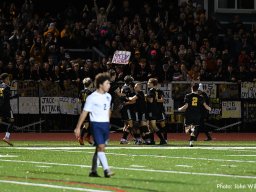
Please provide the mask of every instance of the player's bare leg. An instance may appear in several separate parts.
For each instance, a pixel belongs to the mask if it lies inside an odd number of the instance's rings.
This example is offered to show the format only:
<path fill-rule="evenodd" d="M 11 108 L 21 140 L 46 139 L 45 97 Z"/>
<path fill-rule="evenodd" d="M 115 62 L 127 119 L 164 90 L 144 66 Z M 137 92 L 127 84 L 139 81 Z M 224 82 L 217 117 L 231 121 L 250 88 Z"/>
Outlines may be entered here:
<path fill-rule="evenodd" d="M 120 144 L 128 144 L 128 137 L 131 130 L 133 126 L 133 121 L 131 120 L 127 120 L 127 122 L 126 120 L 124 124 L 123 135 L 121 139 Z"/>
<path fill-rule="evenodd" d="M 13 116 L 10 118 L 8 118 L 8 122 L 11 124 L 7 127 L 7 130 L 5 136 L 2 140 L 10 146 L 14 146 L 13 145 L 10 141 L 10 133 L 13 128 L 14 124 L 14 120 Z M 1 122 L 1 118 L 0 120 Z M 11 114 L 12 116 L 12 113 Z"/>
<path fill-rule="evenodd" d="M 156 120 L 151 120 L 149 126 L 150 124 L 150 130 L 152 131 L 151 138 L 152 140 L 153 138 L 152 144 L 154 144 L 154 134 L 155 132 L 158 137 L 159 137 L 160 141 L 160 145 L 167 144 L 161 132 L 157 127 L 156 122 Z"/>

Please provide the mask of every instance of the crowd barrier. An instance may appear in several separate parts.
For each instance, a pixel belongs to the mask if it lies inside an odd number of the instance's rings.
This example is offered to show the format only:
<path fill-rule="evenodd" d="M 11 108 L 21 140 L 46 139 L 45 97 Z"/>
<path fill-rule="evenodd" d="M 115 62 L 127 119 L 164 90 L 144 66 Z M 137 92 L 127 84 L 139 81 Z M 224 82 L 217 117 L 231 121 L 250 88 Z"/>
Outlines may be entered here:
<path fill-rule="evenodd" d="M 24 124 L 33 124 L 33 122 L 40 122 L 40 130 L 44 130 L 53 129 L 52 125 L 56 131 L 65 129 L 67 131 L 72 129 L 81 111 L 81 105 L 78 99 L 79 92 L 79 88 L 71 82 L 65 82 L 61 85 L 59 82 L 39 81 L 13 81 L 11 85 L 13 94 L 17 94 L 20 96 L 11 100 L 12 109 L 18 120 L 18 124 L 24 128 Z M 221 128 L 231 125 L 239 125 L 239 131 L 241 131 L 241 123 L 243 126 L 244 131 L 245 129 L 256 122 L 256 82 L 250 82 L 234 83 L 226 82 L 200 82 L 203 84 L 203 88 L 210 98 L 210 104 L 212 108 L 209 117 L 209 126 L 221 130 Z M 184 120 L 184 115 L 177 112 L 177 108 L 181 106 L 185 95 L 190 92 L 191 82 L 186 82 L 181 81 L 177 82 L 165 83 L 159 84 L 159 88 L 164 92 L 165 96 L 164 104 L 169 124 L 182 124 Z M 120 104 L 118 100 L 114 102 L 113 114 L 115 119 L 120 119 Z M 144 92 L 147 93 L 147 83 L 143 81 L 142 86 Z M 67 124 L 59 125 L 58 121 L 64 122 L 68 120 Z M 43 128 L 41 122 L 43 121 Z"/>

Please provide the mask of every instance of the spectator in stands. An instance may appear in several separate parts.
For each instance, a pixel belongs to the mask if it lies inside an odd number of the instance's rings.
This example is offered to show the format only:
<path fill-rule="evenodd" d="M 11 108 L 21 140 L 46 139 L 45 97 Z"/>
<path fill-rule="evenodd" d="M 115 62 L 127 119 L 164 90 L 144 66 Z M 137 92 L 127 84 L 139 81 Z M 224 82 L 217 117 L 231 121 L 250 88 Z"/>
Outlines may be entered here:
<path fill-rule="evenodd" d="M 237 78 L 238 82 L 243 82 L 248 80 L 248 72 L 246 70 L 244 65 L 240 65 L 239 68 L 239 70 L 237 74 Z"/>
<path fill-rule="evenodd" d="M 237 81 L 237 75 L 233 68 L 232 64 L 229 64 L 227 68 L 227 72 L 225 76 L 226 76 L 226 79 L 224 80 L 233 82 Z"/>
<path fill-rule="evenodd" d="M 40 75 L 41 78 L 40 79 L 44 81 L 52 81 L 52 68 L 51 70 L 50 66 L 48 62 L 45 62 L 43 65 L 42 71 Z"/>
<path fill-rule="evenodd" d="M 96 13 L 97 19 L 97 24 L 101 26 L 103 23 L 107 22 L 109 13 L 110 13 L 112 6 L 113 3 L 112 0 L 110 0 L 109 4 L 106 10 L 105 9 L 104 7 L 98 8 L 97 1 L 98 0 L 94 0 L 94 8 Z"/>

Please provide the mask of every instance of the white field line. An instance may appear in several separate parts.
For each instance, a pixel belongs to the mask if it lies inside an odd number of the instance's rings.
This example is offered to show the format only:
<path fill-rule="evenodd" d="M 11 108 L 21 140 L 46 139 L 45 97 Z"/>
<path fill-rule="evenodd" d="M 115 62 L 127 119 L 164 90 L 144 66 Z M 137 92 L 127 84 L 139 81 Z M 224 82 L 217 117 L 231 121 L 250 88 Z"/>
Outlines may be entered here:
<path fill-rule="evenodd" d="M 10 158 L 19 157 L 15 155 L 11 155 L 5 154 L 7 155 L 0 155 L 0 158 L 4 157 L 5 159 L 5 157 Z"/>
<path fill-rule="evenodd" d="M 146 166 L 138 165 L 130 165 L 130 167 L 140 168 L 144 168 Z"/>
<path fill-rule="evenodd" d="M 34 167 L 45 168 L 50 168 L 52 166 L 47 166 L 39 165 Z"/>
<path fill-rule="evenodd" d="M 178 171 L 168 170 L 163 170 L 149 169 L 131 168 L 121 167 L 117 167 L 111 166 L 111 168 L 118 170 L 138 171 L 142 172 L 165 173 L 181 174 L 186 175 L 191 175 L 206 176 L 225 177 L 235 178 L 250 179 L 256 179 L 256 176 L 238 175 L 223 174 L 213 173 L 209 173 L 191 172 Z M 85 167 L 87 168 L 92 166 L 87 165 L 69 164 L 58 163 L 48 162 L 27 161 L 15 160 L 7 160 L 5 159 L 1 160 L 0 158 L 0 161 L 4 162 L 23 163 L 31 164 L 50 165 L 63 166 L 68 167 L 66 166 L 73 167 L 78 167 L 82 168 Z"/>
<path fill-rule="evenodd" d="M 250 155 L 248 155 L 244 154 L 246 155 L 240 154 L 242 155 L 227 155 L 225 156 L 238 157 L 256 157 L 256 154 Z"/>
<path fill-rule="evenodd" d="M 224 162 L 228 162 L 245 163 L 256 163 L 256 161 L 250 160 L 240 160 L 224 159 L 220 159 L 206 158 L 194 157 L 178 156 L 174 156 L 156 155 L 152 155 L 144 154 L 146 155 L 140 154 L 130 154 L 116 153 L 106 152 L 107 155 L 121 156 L 136 157 L 147 157 L 160 158 L 177 159 L 181 159 L 196 160 L 211 161 Z M 94 154 L 94 152 L 88 152 L 80 151 L 80 153 L 83 153 Z M 66 151 L 66 152 L 73 153 L 73 151 Z M 78 151 L 74 151 L 76 153 L 78 153 Z"/>
<path fill-rule="evenodd" d="M 77 191 L 94 192 L 109 192 L 111 191 L 96 190 L 83 188 L 71 187 L 56 185 L 45 184 L 39 183 L 33 183 L 17 181 L 7 180 L 0 180 L 0 183 L 4 183 L 20 185 L 31 186 L 47 188 L 62 189 L 64 190 L 62 191 L 68 190 Z"/>
<path fill-rule="evenodd" d="M 174 165 L 177 167 L 183 167 L 188 168 L 192 168 L 194 166 L 186 165 Z"/>
<path fill-rule="evenodd" d="M 221 165 L 219 166 L 226 167 L 231 167 L 236 168 L 238 166 L 234 165 Z"/>
<path fill-rule="evenodd" d="M 207 146 L 195 147 L 197 146 L 190 148 L 192 147 L 188 147 L 168 146 L 145 146 L 141 147 L 123 146 L 111 146 L 113 147 L 108 147 L 106 148 L 111 150 L 113 149 L 117 150 L 118 149 L 124 149 L 141 150 L 146 149 L 144 150 L 153 149 L 157 149 L 161 150 L 174 149 L 174 150 L 179 149 L 186 149 L 193 150 L 197 149 L 210 150 L 233 150 L 235 149 L 240 150 L 244 150 L 248 149 L 251 150 L 256 149 L 256 146 L 235 147 L 230 146 L 224 147 Z M 93 147 L 81 147 L 77 146 L 79 147 L 7 147 L 5 148 L 11 149 L 15 149 L 34 150 L 76 150 L 80 149 L 87 150 L 92 150 L 95 148 Z"/>

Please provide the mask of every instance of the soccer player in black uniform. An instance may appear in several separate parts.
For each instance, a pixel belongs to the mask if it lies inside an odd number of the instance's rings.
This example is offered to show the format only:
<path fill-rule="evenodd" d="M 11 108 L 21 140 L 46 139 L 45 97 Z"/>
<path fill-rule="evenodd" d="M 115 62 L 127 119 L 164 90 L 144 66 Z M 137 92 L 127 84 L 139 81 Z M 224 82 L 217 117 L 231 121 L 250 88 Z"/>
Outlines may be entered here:
<path fill-rule="evenodd" d="M 205 141 L 211 141 L 212 139 L 212 138 L 208 130 L 205 126 L 205 122 L 208 118 L 209 116 L 209 112 L 203 107 L 202 109 L 203 113 L 201 118 L 201 122 L 199 127 L 199 131 L 197 133 L 196 137 L 197 139 L 199 134 L 202 130 L 204 132 L 207 138 L 206 137 Z M 210 101 L 208 95 L 204 92 L 203 87 L 203 86 L 200 82 L 198 90 L 198 94 L 202 96 L 207 105 L 209 105 Z"/>
<path fill-rule="evenodd" d="M 158 80 L 154 78 L 150 78 L 148 82 L 148 86 L 149 90 L 147 96 L 147 109 L 149 121 L 149 126 L 150 130 L 149 139 L 147 142 L 147 144 L 155 144 L 154 137 L 154 133 L 156 133 L 160 140 L 160 144 L 163 145 L 163 144 L 167 144 L 161 132 L 158 128 L 157 125 L 157 121 L 159 114 L 159 108 L 158 110 L 159 105 L 158 104 L 159 100 L 157 88 Z"/>
<path fill-rule="evenodd" d="M 128 75 L 124 79 L 125 84 L 122 86 L 121 91 L 121 99 L 123 103 L 123 105 L 121 111 L 122 121 L 123 119 L 124 123 L 123 135 L 121 139 L 120 144 L 128 144 L 128 136 L 131 132 L 133 128 L 133 115 L 135 115 L 131 112 L 133 112 L 134 104 L 136 102 L 129 102 L 129 97 L 133 97 L 135 94 L 133 89 L 134 85 L 133 81 L 134 81 L 133 77 Z"/>
<path fill-rule="evenodd" d="M 157 120 L 157 126 L 160 127 L 161 132 L 162 131 L 165 141 L 167 142 L 167 136 L 168 138 L 166 124 L 165 120 L 166 122 L 166 117 L 164 105 L 164 92 L 162 90 L 158 89 L 157 90 L 157 110 L 156 108 L 157 112 L 157 116 L 156 114 Z"/>
<path fill-rule="evenodd" d="M 135 144 L 142 144 L 142 142 L 140 136 L 140 134 L 145 141 L 146 139 L 146 135 L 149 131 L 147 123 L 147 105 L 145 95 L 143 91 L 141 89 L 141 83 L 136 83 L 134 87 L 134 90 L 136 95 L 128 99 L 132 102 L 136 101 L 134 109 L 134 117 L 133 121 L 138 125 L 138 129 L 136 130 L 134 130 Z"/>
<path fill-rule="evenodd" d="M 91 79 L 89 78 L 85 78 L 83 81 L 84 89 L 80 92 L 79 97 L 80 100 L 82 104 L 81 109 L 83 110 L 87 97 L 93 92 L 90 89 L 92 88 L 92 84 L 93 84 Z M 83 127 L 81 127 L 80 138 L 79 136 L 78 140 L 80 144 L 80 145 L 84 145 L 84 137 L 87 132 L 85 139 L 89 144 L 92 144 L 91 139 L 91 134 L 89 121 L 89 117 L 88 115 L 84 122 Z"/>
<path fill-rule="evenodd" d="M 7 130 L 5 136 L 2 140 L 8 144 L 8 145 L 13 146 L 13 145 L 10 141 L 10 134 L 13 129 L 14 121 L 13 113 L 11 109 L 10 100 L 12 98 L 11 95 L 9 75 L 6 73 L 4 73 L 0 75 L 0 82 L 1 80 L 0 87 L 0 122 L 2 121 L 6 121 L 10 124 L 7 128 Z"/>
<path fill-rule="evenodd" d="M 199 85 L 197 83 L 193 85 L 192 86 L 192 93 L 186 95 L 184 101 L 185 104 L 177 110 L 182 112 L 185 111 L 185 130 L 186 134 L 190 134 L 190 141 L 189 146 L 192 147 L 193 147 L 193 143 L 196 139 L 196 136 L 198 128 L 201 122 L 202 113 L 203 113 L 202 109 L 203 107 L 209 111 L 212 109 L 205 103 L 205 102 L 202 96 L 199 95 L 198 92 Z"/>

